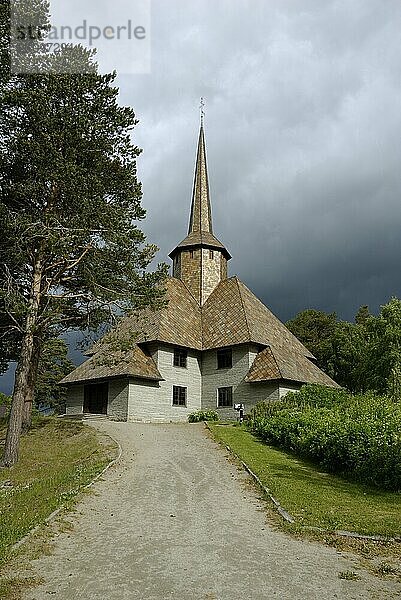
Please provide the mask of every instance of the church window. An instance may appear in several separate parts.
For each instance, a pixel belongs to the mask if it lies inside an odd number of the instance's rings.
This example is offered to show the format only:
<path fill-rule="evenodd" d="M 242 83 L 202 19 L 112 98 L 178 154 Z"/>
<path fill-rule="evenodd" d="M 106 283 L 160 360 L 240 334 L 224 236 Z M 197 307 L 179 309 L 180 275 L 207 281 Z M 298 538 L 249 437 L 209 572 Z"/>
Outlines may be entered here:
<path fill-rule="evenodd" d="M 187 357 L 188 353 L 186 349 L 182 348 L 174 348 L 174 352 L 173 365 L 178 367 L 182 367 L 186 368 L 187 366 Z"/>
<path fill-rule="evenodd" d="M 209 250 L 209 257 L 212 261 L 214 258 L 214 252 L 213 250 Z"/>
<path fill-rule="evenodd" d="M 231 368 L 232 366 L 232 349 L 230 348 L 224 348 L 226 349 L 217 350 L 217 367 L 218 369 L 222 369 Z"/>
<path fill-rule="evenodd" d="M 194 251 L 190 251 L 190 258 L 193 259 L 194 257 Z"/>
<path fill-rule="evenodd" d="M 185 387 L 177 386 L 173 386 L 173 406 L 186 406 L 187 394 L 187 388 Z"/>
<path fill-rule="evenodd" d="M 233 400 L 232 387 L 221 387 L 223 388 L 218 388 L 218 392 L 217 405 L 219 407 L 232 407 L 233 403 Z"/>

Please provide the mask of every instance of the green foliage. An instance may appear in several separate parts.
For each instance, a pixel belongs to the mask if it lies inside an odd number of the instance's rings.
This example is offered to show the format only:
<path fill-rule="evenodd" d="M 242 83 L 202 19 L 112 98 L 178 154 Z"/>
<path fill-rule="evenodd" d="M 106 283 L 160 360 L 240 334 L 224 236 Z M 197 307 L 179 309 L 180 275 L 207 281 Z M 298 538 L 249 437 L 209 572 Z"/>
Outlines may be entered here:
<path fill-rule="evenodd" d="M 286 323 L 287 328 L 302 342 L 315 357 L 321 367 L 328 372 L 332 352 L 331 339 L 336 328 L 337 318 L 335 313 L 328 314 L 322 311 L 312 309 L 308 309 L 301 312 L 293 319 Z"/>
<path fill-rule="evenodd" d="M 298 392 L 288 392 L 280 401 L 274 402 L 259 402 L 250 412 L 249 416 L 251 421 L 257 418 L 268 418 L 284 410 L 301 410 L 304 408 L 330 408 L 335 405 L 346 404 L 349 399 L 349 394 L 344 390 L 332 388 L 317 384 L 304 385 Z"/>
<path fill-rule="evenodd" d="M 1 392 L 0 393 L 0 406 L 10 406 L 11 402 L 11 397 L 8 396 Z"/>
<path fill-rule="evenodd" d="M 118 89 L 113 86 L 115 74 L 86 73 L 73 75 L 26 75 L 19 85 L 3 91 L 0 133 L 3 143 L 0 148 L 0 210 L 4 225 L 0 254 L 4 269 L 1 273 L 1 297 L 7 313 L 23 328 L 32 288 L 32 263 L 39 261 L 39 276 L 42 282 L 42 301 L 40 306 L 38 326 L 45 323 L 47 328 L 96 327 L 105 321 L 111 321 L 122 311 L 149 303 L 158 295 L 153 286 L 165 272 L 162 268 L 157 275 L 148 272 L 147 267 L 155 252 L 155 247 L 144 245 L 145 237 L 135 222 L 144 218 L 145 212 L 141 205 L 141 187 L 136 175 L 136 160 L 141 151 L 133 144 L 130 133 L 136 124 L 134 110 L 118 106 Z M 91 59 L 82 48 L 81 60 L 91 65 Z M 65 61 L 72 60 L 66 48 Z"/>
<path fill-rule="evenodd" d="M 346 388 L 352 392 L 362 392 L 368 390 L 367 383 L 362 373 L 361 365 L 366 349 L 366 333 L 363 326 L 341 321 L 336 324 L 335 329 L 331 338 L 331 356 L 328 362 L 327 372 L 338 384 Z"/>
<path fill-rule="evenodd" d="M 165 296 L 162 282 L 167 272 L 166 266 L 160 265 L 153 273 L 148 268 L 157 250 L 154 245 L 146 244 L 146 238 L 137 223 L 146 216 L 141 204 L 142 190 L 137 177 L 137 159 L 141 151 L 134 142 L 133 132 L 137 122 L 133 108 L 119 105 L 119 91 L 115 84 L 116 73 L 99 75 L 92 50 L 69 44 L 53 54 L 34 41 L 23 56 L 21 67 L 32 65 L 34 70 L 20 68 L 21 74 L 11 75 L 9 65 L 9 10 L 4 10 L 3 1 L 0 12 L 0 167 L 0 354 L 0 371 L 14 356 L 18 363 L 8 430 L 2 464 L 10 466 L 16 462 L 22 421 L 30 422 L 23 410 L 33 396 L 38 363 L 45 343 L 72 329 L 83 329 L 92 333 L 112 326 L 125 314 L 138 308 L 159 306 Z M 20 21 L 49 26 L 49 2 L 45 0 L 28 0 L 17 4 L 15 9 L 26 14 Z M 42 394 L 49 395 L 49 383 L 42 383 Z"/>
<path fill-rule="evenodd" d="M 66 391 L 64 387 L 59 385 L 59 381 L 75 368 L 74 364 L 68 359 L 68 349 L 67 345 L 63 339 L 58 338 L 48 340 L 41 353 L 35 387 L 35 401 L 36 405 L 42 403 L 56 408 L 60 412 L 64 412 L 63 410 Z"/>
<path fill-rule="evenodd" d="M 362 359 L 362 375 L 366 382 L 368 389 L 376 390 L 379 394 L 384 394 L 388 392 L 395 393 L 398 386 L 396 382 L 401 365 L 401 300 L 393 297 L 388 303 L 382 306 L 379 315 L 368 319 L 365 326 L 366 334 L 366 346 L 364 355 Z"/>
<path fill-rule="evenodd" d="M 382 306 L 378 317 L 371 315 L 367 306 L 361 306 L 355 317 L 355 324 L 336 320 L 335 313 L 327 314 L 321 311 L 311 310 L 304 310 L 287 323 L 287 327 L 316 357 L 318 365 L 338 383 L 354 393 L 362 393 L 371 390 L 379 394 L 389 394 L 396 399 L 400 398 L 401 388 L 401 300 L 393 297 L 388 303 Z"/>
<path fill-rule="evenodd" d="M 188 416 L 188 420 L 190 423 L 194 423 L 204 421 L 218 421 L 219 417 L 216 411 L 210 410 L 201 410 L 196 412 L 192 413 Z"/>
<path fill-rule="evenodd" d="M 272 403 L 268 406 L 258 406 L 254 411 L 249 422 L 250 429 L 268 443 L 279 446 L 316 461 L 327 470 L 351 476 L 361 481 L 384 489 L 401 490 L 401 405 L 386 397 L 377 397 L 370 394 L 362 395 L 350 395 L 341 390 L 330 390 L 315 385 L 303 387 L 300 392 L 288 394 L 284 400 Z"/>
<path fill-rule="evenodd" d="M 360 358 L 363 353 L 363 327 L 346 322 L 338 321 L 335 313 L 326 314 L 322 311 L 309 309 L 299 313 L 294 319 L 288 321 L 287 326 L 292 333 L 298 338 L 315 357 L 318 365 L 340 385 L 346 387 L 352 391 L 362 391 L 359 364 Z"/>
<path fill-rule="evenodd" d="M 387 382 L 388 394 L 394 401 L 401 401 L 401 363 L 396 363 L 393 367 Z"/>
<path fill-rule="evenodd" d="M 3 393 L 0 392 L 0 426 L 8 421 L 8 417 L 9 411 L 11 404 L 11 397 L 8 396 Z"/>
<path fill-rule="evenodd" d="M 367 322 L 372 315 L 371 314 L 368 305 L 362 305 L 358 310 L 355 316 L 355 323 L 361 325 L 366 325 Z"/>
<path fill-rule="evenodd" d="M 122 314 L 135 308 L 158 304 L 163 296 L 163 288 L 155 286 L 166 276 L 166 266 L 160 266 L 153 274 L 147 269 L 157 249 L 145 243 L 145 237 L 137 223 L 146 216 L 141 203 L 142 191 L 137 176 L 136 161 L 141 151 L 134 143 L 132 134 L 137 122 L 133 108 L 118 105 L 119 89 L 114 85 L 116 73 L 100 75 L 92 53 L 81 46 L 67 45 L 57 53 L 46 52 L 46 46 L 33 43 L 26 56 L 32 66 L 36 60 L 48 73 L 11 75 L 8 37 L 10 28 L 8 3 L 2 3 L 0 9 L 0 216 L 2 226 L 0 247 L 0 370 L 5 370 L 8 360 L 18 360 L 22 341 L 27 331 L 27 315 L 31 313 L 34 324 L 29 326 L 39 348 L 46 341 L 73 327 L 93 331 L 103 324 L 113 325 Z M 45 0 L 27 0 L 15 8 L 25 14 L 20 21 L 49 25 L 49 3 Z"/>

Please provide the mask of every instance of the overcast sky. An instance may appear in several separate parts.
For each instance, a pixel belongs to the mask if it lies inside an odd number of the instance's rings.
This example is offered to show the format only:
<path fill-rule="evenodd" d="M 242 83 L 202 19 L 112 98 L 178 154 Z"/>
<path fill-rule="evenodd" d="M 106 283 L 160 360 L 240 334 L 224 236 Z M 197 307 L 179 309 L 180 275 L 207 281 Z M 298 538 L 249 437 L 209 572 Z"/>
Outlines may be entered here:
<path fill-rule="evenodd" d="M 160 247 L 159 260 L 166 260 L 168 253 L 187 233 L 199 119 L 199 98 L 206 97 L 206 139 L 215 234 L 231 252 L 230 273 L 238 276 L 284 321 L 308 307 L 337 312 L 340 318 L 351 320 L 359 306 L 367 303 L 374 312 L 393 295 L 401 296 L 401 2 L 395 0 L 158 0 L 152 0 L 152 65 L 151 74 L 118 76 L 122 103 L 134 107 L 140 122 L 135 131 L 135 142 L 144 150 L 137 163 L 148 216 L 143 226 L 151 241 Z"/>
<path fill-rule="evenodd" d="M 368 304 L 374 312 L 393 295 L 401 296 L 400 262 L 401 240 L 401 3 L 397 0 L 248 0 L 216 0 L 210 1 L 154 0 L 152 20 L 152 74 L 120 77 L 121 101 L 134 107 L 140 120 L 135 139 L 144 151 L 137 164 L 144 191 L 143 204 L 149 210 L 145 228 L 151 240 L 161 247 L 160 260 L 186 235 L 197 139 L 199 96 L 206 97 L 206 138 L 215 233 L 232 253 L 231 274 L 237 274 L 284 321 L 308 306 L 337 313 L 341 318 L 352 319 L 360 304 Z"/>

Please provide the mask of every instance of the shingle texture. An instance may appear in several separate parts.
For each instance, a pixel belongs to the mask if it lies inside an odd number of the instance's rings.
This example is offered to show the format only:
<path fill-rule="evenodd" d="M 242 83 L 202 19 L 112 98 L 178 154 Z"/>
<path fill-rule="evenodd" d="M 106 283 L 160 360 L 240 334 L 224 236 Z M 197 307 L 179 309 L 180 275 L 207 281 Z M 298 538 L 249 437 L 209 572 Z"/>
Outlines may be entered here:
<path fill-rule="evenodd" d="M 127 351 L 107 352 L 107 345 L 103 350 L 96 353 L 63 379 L 60 383 L 65 384 L 69 384 L 92 380 L 104 379 L 114 377 L 135 377 L 157 381 L 163 380 L 151 356 L 148 356 L 139 346 L 135 345 L 132 349 Z"/>
<path fill-rule="evenodd" d="M 257 382 L 280 379 L 282 378 L 281 373 L 273 354 L 271 348 L 266 348 L 258 353 L 245 379 L 246 382 Z"/>
<path fill-rule="evenodd" d="M 312 358 L 314 357 L 270 310 L 236 277 L 222 281 L 206 302 L 203 308 L 203 348 L 212 348 L 240 343 L 251 342 L 263 345 L 269 345 L 285 349 L 286 353 L 296 352 Z"/>
<path fill-rule="evenodd" d="M 245 379 L 246 382 L 253 383 L 282 379 L 300 382 L 317 383 L 337 388 L 337 384 L 304 355 L 296 353 L 292 355 L 282 354 L 279 350 L 268 347 L 258 353 Z"/>
<path fill-rule="evenodd" d="M 261 348 L 245 380 L 251 382 L 285 379 L 300 382 L 320 383 L 331 386 L 337 385 L 311 361 L 314 357 L 299 341 L 247 287 L 235 276 L 220 283 L 201 308 L 182 281 L 175 278 L 168 278 L 166 282 L 166 292 L 167 306 L 155 312 L 147 310 L 123 320 L 113 335 L 125 340 L 136 348 L 147 342 L 161 342 L 202 351 L 241 344 L 258 344 Z M 117 364 L 110 370 L 106 372 L 105 367 L 95 366 L 96 362 L 91 359 L 70 374 L 63 382 L 67 383 L 121 374 L 141 376 L 154 379 L 161 378 L 152 359 L 141 351 L 133 356 L 122 356 L 122 365 Z M 95 345 L 93 350 L 98 358 L 103 353 L 114 354 L 107 347 L 107 337 Z"/>
<path fill-rule="evenodd" d="M 198 303 L 181 280 L 174 278 L 168 278 L 166 282 L 166 294 L 167 306 L 157 312 L 145 311 L 141 314 L 126 319 L 121 326 L 129 330 L 134 330 L 138 332 L 137 342 L 159 341 L 200 350 L 202 349 L 201 309 Z"/>
<path fill-rule="evenodd" d="M 200 246 L 213 249 L 220 249 L 229 260 L 232 257 L 222 243 L 213 235 L 213 231 L 211 207 L 205 144 L 203 124 L 200 129 L 195 171 L 188 236 L 168 255 L 173 259 L 178 250 L 184 248 L 198 247 Z"/>
<path fill-rule="evenodd" d="M 179 248 L 185 248 L 198 247 L 200 246 L 213 249 L 218 249 L 222 250 L 227 259 L 231 258 L 230 254 L 225 247 L 212 233 L 205 231 L 194 231 L 189 233 L 187 237 L 179 243 L 175 249 L 168 255 L 173 258 Z"/>
<path fill-rule="evenodd" d="M 212 233 L 212 222 L 211 207 L 208 176 L 207 168 L 206 151 L 203 125 L 201 125 L 199 136 L 193 191 L 190 220 L 189 232 L 208 232 Z"/>
<path fill-rule="evenodd" d="M 200 306 L 181 280 L 170 276 L 166 281 L 165 287 L 166 293 L 165 297 L 166 306 L 156 311 L 146 309 L 125 318 L 121 322 L 111 335 L 125 341 L 125 345 L 132 343 L 144 343 L 154 341 L 158 341 L 194 349 L 201 350 L 202 346 L 201 311 Z M 92 354 L 98 352 L 102 347 L 110 334 L 96 343 L 86 354 Z"/>
<path fill-rule="evenodd" d="M 333 387 L 341 387 L 336 383 L 330 377 L 317 367 L 314 363 L 301 353 L 296 353 L 292 354 L 287 352 L 284 348 L 278 348 L 272 347 L 272 351 L 275 359 L 280 370 L 281 375 L 283 379 L 301 382 L 316 383 Z"/>

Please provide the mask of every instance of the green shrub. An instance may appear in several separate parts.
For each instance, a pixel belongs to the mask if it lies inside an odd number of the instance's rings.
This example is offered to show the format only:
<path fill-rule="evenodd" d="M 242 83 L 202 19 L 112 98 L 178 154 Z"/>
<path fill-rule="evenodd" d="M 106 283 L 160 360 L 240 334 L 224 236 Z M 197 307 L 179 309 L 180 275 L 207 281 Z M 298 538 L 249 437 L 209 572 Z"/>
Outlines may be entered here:
<path fill-rule="evenodd" d="M 203 411 L 201 410 L 196 412 L 192 413 L 188 416 L 188 420 L 190 423 L 194 423 L 204 421 L 218 421 L 219 417 L 216 411 L 210 410 L 205 410 Z"/>
<path fill-rule="evenodd" d="M 351 395 L 342 390 L 329 389 L 314 385 L 305 386 L 298 392 L 289 394 L 281 401 L 256 406 L 252 412 L 249 424 L 250 429 L 268 444 L 276 445 L 313 460 L 329 471 L 349 475 L 362 482 L 386 489 L 401 490 L 401 405 L 389 398 L 370 395 Z"/>

